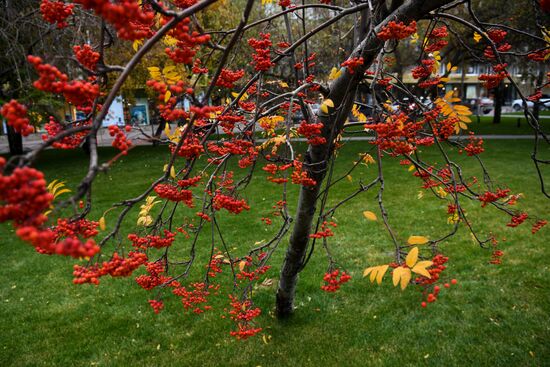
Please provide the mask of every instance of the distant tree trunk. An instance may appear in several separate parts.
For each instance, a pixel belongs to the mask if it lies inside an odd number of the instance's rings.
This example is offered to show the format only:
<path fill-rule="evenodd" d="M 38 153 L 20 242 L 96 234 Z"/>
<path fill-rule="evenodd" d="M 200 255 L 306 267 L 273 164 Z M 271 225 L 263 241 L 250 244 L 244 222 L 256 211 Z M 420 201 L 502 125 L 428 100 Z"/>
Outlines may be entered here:
<path fill-rule="evenodd" d="M 166 121 L 162 118 L 159 118 L 158 121 L 159 123 L 156 131 L 154 135 L 153 146 L 158 146 L 159 144 L 159 140 L 163 131 L 164 130 L 166 125 Z"/>
<path fill-rule="evenodd" d="M 21 134 L 15 132 L 13 128 L 14 127 L 12 127 L 8 125 L 7 128 L 7 134 L 10 154 L 13 155 L 18 155 L 23 154 L 23 145 L 22 138 Z"/>
<path fill-rule="evenodd" d="M 543 84 L 544 76 L 544 69 L 542 65 L 540 65 L 539 68 L 538 74 L 537 76 L 536 85 L 539 86 Z M 539 119 L 541 103 L 540 101 L 536 101 L 538 102 L 534 102 L 533 110 L 533 114 L 534 116 L 537 120 Z"/>
<path fill-rule="evenodd" d="M 498 87 L 494 89 L 494 112 L 493 123 L 498 125 L 501 121 L 502 108 L 504 100 L 504 87 L 503 83 L 500 83 Z"/>

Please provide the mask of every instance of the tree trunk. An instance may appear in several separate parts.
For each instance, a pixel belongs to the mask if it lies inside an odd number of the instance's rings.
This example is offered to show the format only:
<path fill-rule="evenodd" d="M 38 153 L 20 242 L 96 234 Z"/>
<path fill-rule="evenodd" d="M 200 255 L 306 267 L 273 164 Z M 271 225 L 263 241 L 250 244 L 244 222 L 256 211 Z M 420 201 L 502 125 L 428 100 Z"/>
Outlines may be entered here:
<path fill-rule="evenodd" d="M 503 83 L 500 83 L 498 87 L 494 89 L 494 110 L 493 123 L 498 125 L 501 121 L 502 108 L 504 100 L 504 87 Z"/>
<path fill-rule="evenodd" d="M 539 68 L 535 85 L 539 86 L 543 85 L 544 77 L 544 69 L 543 65 L 540 65 Z M 541 104 L 543 104 L 539 101 L 535 101 L 533 107 L 533 114 L 536 119 L 539 120 L 539 119 Z"/>
<path fill-rule="evenodd" d="M 19 155 L 23 154 L 23 145 L 22 138 L 21 134 L 15 132 L 12 126 L 7 125 L 7 134 L 10 154 L 13 155 Z"/>
<path fill-rule="evenodd" d="M 326 98 L 333 100 L 334 106 L 329 115 L 319 112 L 318 118 L 323 124 L 322 136 L 326 138 L 327 144 L 310 146 L 306 155 L 304 165 L 310 177 L 316 181 L 316 185 L 312 187 L 301 187 L 295 220 L 284 262 L 281 270 L 276 299 L 276 313 L 278 317 L 285 317 L 292 314 L 298 275 L 302 268 L 305 257 L 313 220 L 316 210 L 317 198 L 326 172 L 326 168 L 334 150 L 332 142 L 341 131 L 354 103 L 355 93 L 364 73 L 372 64 L 383 46 L 383 42 L 376 36 L 382 26 L 391 20 L 407 22 L 417 19 L 440 6 L 451 2 L 451 0 L 408 0 L 403 3 L 397 2 L 398 8 L 388 15 L 389 11 L 381 7 L 373 20 L 379 25 L 365 37 L 349 57 L 363 57 L 364 61 L 363 65 L 355 70 L 354 74 L 348 73 L 346 68 L 341 69 L 342 73 L 330 86 L 330 90 Z"/>

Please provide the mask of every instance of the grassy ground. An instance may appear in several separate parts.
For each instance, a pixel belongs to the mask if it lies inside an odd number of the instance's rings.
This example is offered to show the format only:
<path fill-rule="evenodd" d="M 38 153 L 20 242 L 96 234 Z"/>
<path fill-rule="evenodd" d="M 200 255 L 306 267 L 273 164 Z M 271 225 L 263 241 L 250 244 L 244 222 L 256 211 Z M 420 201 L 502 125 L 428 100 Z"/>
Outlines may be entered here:
<path fill-rule="evenodd" d="M 500 124 L 493 124 L 493 116 L 484 116 L 479 118 L 479 122 L 476 116 L 472 116 L 472 123 L 468 124 L 470 130 L 477 134 L 490 135 L 533 135 L 533 131 L 522 114 L 518 114 L 517 117 L 502 117 Z M 542 118 L 538 121 L 542 126 L 544 131 L 548 131 L 548 127 L 550 126 L 550 118 Z"/>
<path fill-rule="evenodd" d="M 335 213 L 339 226 L 331 243 L 334 254 L 355 278 L 335 294 L 326 294 L 319 289 L 326 266 L 326 256 L 319 250 L 301 276 L 297 295 L 298 309 L 289 321 L 278 321 L 272 317 L 275 286 L 255 290 L 255 303 L 265 311 L 259 318 L 267 343 L 261 337 L 242 342 L 229 337 L 230 322 L 219 317 L 227 302 L 224 295 L 213 303 L 217 310 L 201 316 L 186 314 L 176 299 L 168 299 L 166 309 L 159 315 L 154 315 L 146 301 L 151 297 L 130 279 L 105 279 L 99 287 L 71 285 L 72 260 L 36 254 L 31 248 L 15 240 L 10 226 L 0 226 L 3 265 L 0 270 L 0 365 L 142 366 L 231 366 L 380 366 L 457 365 L 500 366 L 504 365 L 537 366 L 550 365 L 550 272 L 548 267 L 550 232 L 547 227 L 533 237 L 528 224 L 512 229 L 505 226 L 509 219 L 489 208 L 481 209 L 478 202 L 464 205 L 479 230 L 496 232 L 507 240 L 501 245 L 505 253 L 502 266 L 489 265 L 490 252 L 478 248 L 463 228 L 442 249 L 450 258 L 447 278 L 458 278 L 459 285 L 443 293 L 438 301 L 426 309 L 420 308 L 421 296 L 413 285 L 403 292 L 392 287 L 388 276 L 381 286 L 374 286 L 360 277 L 364 267 L 391 262 L 391 244 L 380 222 L 369 222 L 360 214 L 364 209 L 378 212 L 373 193 L 367 193 Z M 418 200 L 419 185 L 395 159 L 386 158 L 387 209 L 402 241 L 412 234 L 436 237 L 448 231 L 444 203 L 427 196 Z M 548 201 L 540 198 L 533 165 L 529 161 L 530 141 L 486 141 L 485 163 L 494 174 L 494 179 L 525 195 L 520 206 L 531 214 L 548 218 Z M 97 204 L 91 216 L 96 219 L 115 200 L 139 193 L 159 174 L 166 158 L 166 148 L 139 147 L 100 179 L 93 191 Z M 261 173 L 252 182 L 247 198 L 256 209 L 237 217 L 226 215 L 220 219 L 228 242 L 240 252 L 250 248 L 256 240 L 267 239 L 274 229 L 265 227 L 259 219 L 279 197 Z M 48 151 L 38 165 L 45 171 L 48 179 L 60 178 L 74 184 L 86 169 L 84 156 Z M 373 177 L 373 168 L 363 168 L 354 175 L 351 183 L 346 180 L 334 191 L 333 200 L 341 199 L 351 192 L 359 182 Z M 340 161 L 349 162 L 371 146 L 357 142 L 348 144 L 339 155 Z M 468 174 L 480 175 L 472 160 L 452 153 Z M 266 277 L 276 278 L 282 253 L 278 252 Z M 425 159 L 430 162 L 438 160 L 435 151 L 425 150 Z M 180 238 L 175 246 L 185 247 L 188 243 Z M 342 175 L 346 167 L 341 164 L 336 170 Z M 108 156 L 113 152 L 104 148 L 101 155 Z M 113 213 L 107 216 L 107 221 L 115 219 Z M 206 237 L 200 244 L 209 247 Z"/>

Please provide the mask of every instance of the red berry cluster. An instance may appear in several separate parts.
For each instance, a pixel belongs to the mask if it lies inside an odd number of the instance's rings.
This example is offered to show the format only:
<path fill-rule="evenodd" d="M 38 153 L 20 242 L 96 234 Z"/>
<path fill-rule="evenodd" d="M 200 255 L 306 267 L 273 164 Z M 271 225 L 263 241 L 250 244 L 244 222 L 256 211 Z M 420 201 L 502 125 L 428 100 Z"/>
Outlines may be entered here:
<path fill-rule="evenodd" d="M 382 27 L 381 31 L 377 34 L 378 38 L 383 40 L 396 39 L 403 39 L 408 37 L 415 33 L 417 30 L 415 21 L 413 21 L 407 25 L 402 22 L 398 23 L 394 21 L 390 21 L 386 26 Z"/>
<path fill-rule="evenodd" d="M 110 275 L 113 277 L 125 277 L 129 276 L 138 268 L 147 262 L 147 255 L 140 252 L 130 251 L 126 258 L 121 257 L 115 252 L 110 260 L 101 264 L 102 265 L 97 264 L 87 267 L 78 265 L 74 265 L 73 270 L 73 284 L 84 284 L 86 283 L 99 284 L 99 278 L 106 275 Z"/>
<path fill-rule="evenodd" d="M 219 251 L 216 252 L 218 253 L 213 254 L 210 261 L 207 265 L 206 267 L 208 271 L 208 276 L 211 277 L 216 277 L 217 273 L 222 273 L 222 269 L 221 266 L 224 262 L 224 258 L 223 254 Z"/>
<path fill-rule="evenodd" d="M 423 64 L 412 69 L 412 74 L 413 78 L 418 79 L 425 79 L 427 78 L 432 74 L 435 61 L 434 59 L 425 59 L 420 62 Z"/>
<path fill-rule="evenodd" d="M 119 37 L 126 40 L 138 40 L 152 36 L 153 32 L 152 27 L 154 21 L 155 13 L 151 10 L 150 6 L 142 6 L 140 1 L 136 0 L 118 0 L 116 3 L 109 0 L 74 0 L 74 2 L 81 5 L 88 10 L 92 10 L 98 15 L 114 26 Z"/>
<path fill-rule="evenodd" d="M 428 271 L 431 277 L 429 278 L 422 276 L 416 278 L 415 281 L 418 285 L 427 286 L 433 284 L 439 280 L 441 274 L 446 268 L 445 264 L 449 258 L 440 254 L 436 254 L 432 259 L 433 264 Z"/>
<path fill-rule="evenodd" d="M 370 124 L 366 124 L 365 128 L 373 130 L 377 132 L 376 140 L 372 143 L 378 145 L 381 149 L 390 151 L 391 156 L 407 155 L 416 150 L 416 146 L 414 144 L 416 135 L 419 130 L 421 130 L 424 124 L 424 120 L 415 121 L 411 121 L 405 113 L 401 112 L 400 113 L 391 115 L 382 123 Z"/>
<path fill-rule="evenodd" d="M 334 236 L 334 234 L 331 228 L 329 227 L 333 227 L 333 228 L 337 227 L 337 223 L 330 221 L 331 222 L 324 221 L 321 225 L 321 227 L 319 231 L 315 233 L 309 235 L 309 238 L 316 239 L 325 238 Z"/>
<path fill-rule="evenodd" d="M 487 31 L 487 35 L 492 41 L 496 43 L 499 43 L 503 42 L 507 34 L 507 32 L 501 29 L 496 28 L 492 28 Z"/>
<path fill-rule="evenodd" d="M 155 262 L 146 264 L 146 270 L 149 275 L 141 275 L 135 278 L 136 283 L 142 288 L 146 290 L 150 290 L 162 284 L 170 282 L 171 278 L 166 276 L 162 275 L 165 270 L 165 263 L 159 261 Z"/>
<path fill-rule="evenodd" d="M 509 74 L 505 69 L 508 64 L 498 64 L 493 66 L 494 74 L 482 74 L 477 78 L 484 82 L 483 86 L 488 89 L 492 89 L 497 88 L 501 81 L 507 78 Z"/>
<path fill-rule="evenodd" d="M 67 75 L 61 72 L 54 66 L 48 64 L 44 64 L 41 58 L 30 55 L 27 59 L 33 66 L 39 75 L 39 79 L 33 83 L 36 88 L 43 91 L 63 95 L 67 102 L 72 104 L 80 110 L 84 112 L 90 112 L 95 99 L 99 96 L 100 92 L 99 84 L 78 80 L 69 81 Z"/>
<path fill-rule="evenodd" d="M 73 47 L 73 51 L 76 57 L 80 64 L 87 68 L 91 70 L 95 70 L 100 59 L 100 53 L 94 51 L 89 44 L 86 44 L 82 46 L 77 45 Z"/>
<path fill-rule="evenodd" d="M 223 68 L 219 77 L 217 81 L 216 80 L 216 85 L 219 86 L 227 88 L 232 88 L 234 87 L 234 83 L 243 77 L 245 73 L 243 69 L 234 71 L 232 71 L 228 69 Z"/>
<path fill-rule="evenodd" d="M 324 137 L 320 136 L 323 125 L 322 123 L 313 123 L 309 124 L 306 120 L 302 120 L 297 130 L 297 133 L 306 137 L 310 145 L 321 145 L 326 143 L 326 139 Z"/>
<path fill-rule="evenodd" d="M 191 310 L 196 314 L 200 314 L 206 311 L 211 309 L 212 307 L 208 305 L 203 305 L 208 302 L 208 298 L 210 295 L 212 290 L 216 292 L 219 288 L 219 285 L 208 285 L 205 283 L 191 283 L 190 286 L 193 289 L 189 289 L 174 282 L 177 286 L 173 289 L 172 293 L 177 296 L 181 297 L 181 301 L 185 310 Z"/>
<path fill-rule="evenodd" d="M 59 218 L 56 226 L 52 228 L 57 235 L 56 239 L 63 237 L 72 237 L 79 236 L 85 238 L 90 238 L 96 236 L 98 233 L 98 229 L 99 223 L 95 221 L 91 221 L 85 218 L 72 221 L 63 218 Z"/>
<path fill-rule="evenodd" d="M 24 241 L 28 242 L 35 248 L 37 252 L 44 254 L 55 254 L 74 257 L 74 258 L 91 257 L 98 253 L 100 249 L 96 244 L 95 241 L 90 239 L 84 242 L 75 237 L 69 237 L 60 241 L 56 241 L 57 234 L 49 229 L 43 230 L 33 226 L 24 226 L 17 229 L 16 234 Z"/>
<path fill-rule="evenodd" d="M 524 213 L 520 213 L 511 217 L 511 220 L 506 226 L 515 228 L 516 227 L 523 223 L 528 217 L 528 214 L 523 212 Z"/>
<path fill-rule="evenodd" d="M 183 9 L 185 9 L 197 3 L 198 0 L 172 0 L 173 3 L 177 6 Z"/>
<path fill-rule="evenodd" d="M 57 28 L 61 29 L 67 27 L 68 25 L 66 21 L 68 17 L 72 15 L 73 13 L 74 4 L 66 4 L 62 1 L 58 1 L 42 0 L 40 7 L 40 11 L 44 20 L 52 24 L 57 23 Z"/>
<path fill-rule="evenodd" d="M 532 234 L 538 233 L 537 232 L 548 223 L 546 220 L 539 220 L 534 224 L 533 225 L 531 230 Z"/>
<path fill-rule="evenodd" d="M 128 139 L 126 135 L 117 125 L 112 125 L 108 127 L 110 137 L 114 137 L 114 140 L 112 142 L 112 146 L 120 150 L 126 156 L 128 149 L 132 146 L 132 142 Z"/>
<path fill-rule="evenodd" d="M 204 221 L 211 222 L 211 218 L 207 214 L 202 212 L 198 212 L 197 214 L 196 212 L 196 215 L 204 220 Z"/>
<path fill-rule="evenodd" d="M 483 143 L 483 139 L 474 137 L 474 133 L 470 133 L 469 143 L 465 146 L 464 151 L 466 151 L 468 156 L 472 156 L 480 154 L 484 152 Z"/>
<path fill-rule="evenodd" d="M 19 103 L 15 100 L 11 100 L 11 101 L 3 105 L 0 110 L 0 114 L 5 117 L 6 121 L 8 125 L 13 127 L 15 131 L 23 135 L 23 136 L 27 136 L 33 132 L 34 128 L 29 124 L 29 120 L 27 116 L 27 108 L 23 105 Z"/>
<path fill-rule="evenodd" d="M 266 33 L 260 33 L 260 39 L 252 38 L 248 39 L 248 44 L 255 50 L 255 54 L 253 54 L 253 60 L 251 63 L 257 71 L 266 71 L 274 65 L 271 60 L 270 55 L 270 47 L 272 46 L 272 42 L 270 38 L 272 34 Z"/>
<path fill-rule="evenodd" d="M 10 220 L 14 221 L 14 226 L 41 226 L 47 219 L 43 214 L 50 206 L 54 196 L 48 192 L 43 173 L 35 169 L 27 167 L 13 169 L 12 175 L 6 176 L 0 173 L 0 222 L 4 222 Z M 3 163 L 0 170 L 3 168 Z"/>
<path fill-rule="evenodd" d="M 87 134 L 87 131 L 81 131 L 62 138 L 56 141 L 52 145 L 52 147 L 58 149 L 74 149 L 80 146 Z M 47 133 L 42 135 L 42 139 L 45 141 L 51 138 L 56 136 L 60 133 L 64 131 L 64 127 L 59 123 L 51 116 L 50 117 L 49 122 L 44 125 L 44 127 Z M 84 123 L 89 124 L 89 121 Z"/>
<path fill-rule="evenodd" d="M 291 176 L 292 182 L 293 183 L 298 185 L 307 186 L 315 186 L 317 182 L 313 179 L 309 177 L 307 172 L 303 170 L 303 163 L 297 159 L 293 161 L 293 165 L 294 169 Z"/>
<path fill-rule="evenodd" d="M 178 150 L 177 155 L 185 158 L 190 159 L 197 157 L 204 151 L 204 148 L 200 141 L 196 136 L 189 134 L 185 139 L 182 145 Z M 171 144 L 170 148 L 172 152 L 172 154 L 176 147 L 176 144 Z"/>
<path fill-rule="evenodd" d="M 235 337 L 238 339 L 246 339 L 259 333 L 262 329 L 253 327 L 253 320 L 261 314 L 261 308 L 253 308 L 251 300 L 247 299 L 241 302 L 231 295 L 230 294 L 231 306 L 231 310 L 229 311 L 230 319 L 237 323 L 237 331 L 230 331 L 230 335 Z"/>
<path fill-rule="evenodd" d="M 224 209 L 231 213 L 238 214 L 245 210 L 251 209 L 244 199 L 239 200 L 231 196 L 225 195 L 218 192 L 213 196 L 213 206 L 215 210 L 219 210 Z"/>
<path fill-rule="evenodd" d="M 154 313 L 157 314 L 164 308 L 164 304 L 162 301 L 154 300 L 148 300 L 149 303 L 153 309 Z"/>
<path fill-rule="evenodd" d="M 225 113 L 227 114 L 220 115 L 216 117 L 218 121 L 224 132 L 225 133 L 231 136 L 234 135 L 234 130 L 237 123 L 245 122 L 245 117 L 241 115 L 236 115 L 232 114 L 229 112 Z"/>
<path fill-rule="evenodd" d="M 494 250 L 492 253 L 491 258 L 492 259 L 488 262 L 495 265 L 499 265 L 502 263 L 501 258 L 504 254 L 504 252 L 500 250 Z"/>
<path fill-rule="evenodd" d="M 77 258 L 95 255 L 100 250 L 93 240 L 88 240 L 84 243 L 74 236 L 79 235 L 87 237 L 95 235 L 92 223 L 84 221 L 76 222 L 73 227 L 65 226 L 62 220 L 59 232 L 49 229 L 40 228 L 48 218 L 42 213 L 49 208 L 54 196 L 48 192 L 43 173 L 28 167 L 16 168 L 9 177 L 0 173 L 0 223 L 11 220 L 17 229 L 16 235 L 24 241 L 29 242 L 39 253 L 48 254 L 58 254 Z M 3 157 L 0 161 L 0 170 L 2 170 L 5 163 Z M 61 236 L 70 236 L 61 241 Z"/>
<path fill-rule="evenodd" d="M 271 266 L 262 265 L 257 267 L 256 269 L 250 269 L 254 265 L 252 256 L 245 256 L 243 260 L 236 259 L 235 262 L 238 263 L 241 268 L 237 274 L 237 278 L 241 280 L 248 279 L 249 281 L 258 280 L 260 276 L 266 273 L 271 267 Z M 261 261 L 266 255 L 265 253 L 261 253 L 258 257 L 258 260 Z"/>
<path fill-rule="evenodd" d="M 167 199 L 171 201 L 177 202 L 181 202 L 185 203 L 189 207 L 193 207 L 193 198 L 192 191 L 184 189 L 180 189 L 179 187 L 169 184 L 160 184 L 154 187 L 154 191 L 162 198 Z"/>
<path fill-rule="evenodd" d="M 510 189 L 497 189 L 497 191 L 495 192 L 488 191 L 478 196 L 478 200 L 483 204 L 480 206 L 484 207 L 489 203 L 491 203 L 503 198 L 507 197 L 510 191 Z"/>
<path fill-rule="evenodd" d="M 134 233 L 128 235 L 128 239 L 132 242 L 132 246 L 137 249 L 144 250 L 151 248 L 155 248 L 159 249 L 171 246 L 175 239 L 176 234 L 175 232 L 171 232 L 165 229 L 164 232 L 164 237 L 153 235 L 147 235 L 144 237 L 140 237 Z"/>
<path fill-rule="evenodd" d="M 430 293 L 425 292 L 425 294 L 427 293 L 427 302 L 425 302 L 425 301 L 421 303 L 421 307 L 425 308 L 427 307 L 427 303 L 432 303 L 436 301 L 441 289 L 439 286 L 435 286 L 432 293 Z M 451 284 L 454 285 L 458 284 L 456 279 L 452 279 L 450 283 L 445 283 L 444 286 L 447 289 L 451 287 Z"/>
<path fill-rule="evenodd" d="M 547 49 L 537 51 L 529 53 L 527 56 L 530 60 L 537 62 L 544 62 L 547 58 L 550 53 L 550 49 L 547 48 Z"/>
<path fill-rule="evenodd" d="M 341 64 L 342 67 L 346 67 L 349 73 L 350 74 L 354 74 L 356 69 L 362 65 L 363 65 L 364 61 L 363 57 L 352 57 L 354 58 L 350 58 L 342 63 Z"/>
<path fill-rule="evenodd" d="M 443 26 L 433 29 L 428 38 L 430 42 L 424 47 L 424 51 L 427 53 L 435 52 L 440 50 L 448 44 L 448 41 L 441 39 L 448 36 L 447 26 L 443 25 Z"/>
<path fill-rule="evenodd" d="M 192 31 L 190 25 L 191 21 L 190 18 L 185 18 L 173 29 L 169 33 L 169 35 L 178 40 L 178 41 L 173 49 L 169 47 L 165 49 L 166 54 L 176 63 L 179 63 L 189 65 L 193 64 L 193 59 L 196 55 L 198 46 L 207 43 L 211 37 L 209 34 L 201 34 L 196 31 Z M 168 20 L 163 18 L 162 24 L 168 23 Z"/>
<path fill-rule="evenodd" d="M 323 278 L 325 285 L 321 286 L 321 289 L 325 291 L 330 293 L 335 292 L 340 289 L 341 285 L 347 282 L 351 279 L 351 276 L 344 271 L 340 272 L 337 268 L 331 272 L 326 272 Z"/>

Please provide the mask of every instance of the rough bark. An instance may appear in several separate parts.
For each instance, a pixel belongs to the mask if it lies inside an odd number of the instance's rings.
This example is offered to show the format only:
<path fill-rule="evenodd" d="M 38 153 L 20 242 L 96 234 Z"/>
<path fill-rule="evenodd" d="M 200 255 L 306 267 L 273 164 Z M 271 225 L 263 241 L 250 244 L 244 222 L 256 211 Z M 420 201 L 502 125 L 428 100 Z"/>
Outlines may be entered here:
<path fill-rule="evenodd" d="M 19 155 L 23 154 L 23 145 L 22 138 L 21 134 L 15 132 L 13 128 L 12 127 L 8 125 L 7 128 L 7 134 L 10 154 L 13 155 Z"/>
<path fill-rule="evenodd" d="M 326 115 L 319 112 L 318 118 L 323 124 L 322 134 L 327 140 L 327 144 L 322 145 L 310 146 L 306 155 L 305 159 L 310 177 L 316 181 L 316 185 L 312 187 L 301 187 L 293 229 L 281 271 L 276 299 L 276 312 L 279 317 L 289 316 L 292 312 L 299 273 L 302 269 L 308 245 L 313 220 L 316 211 L 317 197 L 324 179 L 327 164 L 333 153 L 332 141 L 342 129 L 344 123 L 352 108 L 357 87 L 365 70 L 370 67 L 382 48 L 384 43 L 375 36 L 385 24 L 392 20 L 407 22 L 416 20 L 442 5 L 452 2 L 449 0 L 410 0 L 403 3 L 398 1 L 393 10 L 380 5 L 372 21 L 377 25 L 372 32 L 368 33 L 349 57 L 363 57 L 365 63 L 352 74 L 343 67 L 341 76 L 332 82 L 327 98 L 333 101 L 335 106 L 331 114 Z"/>

